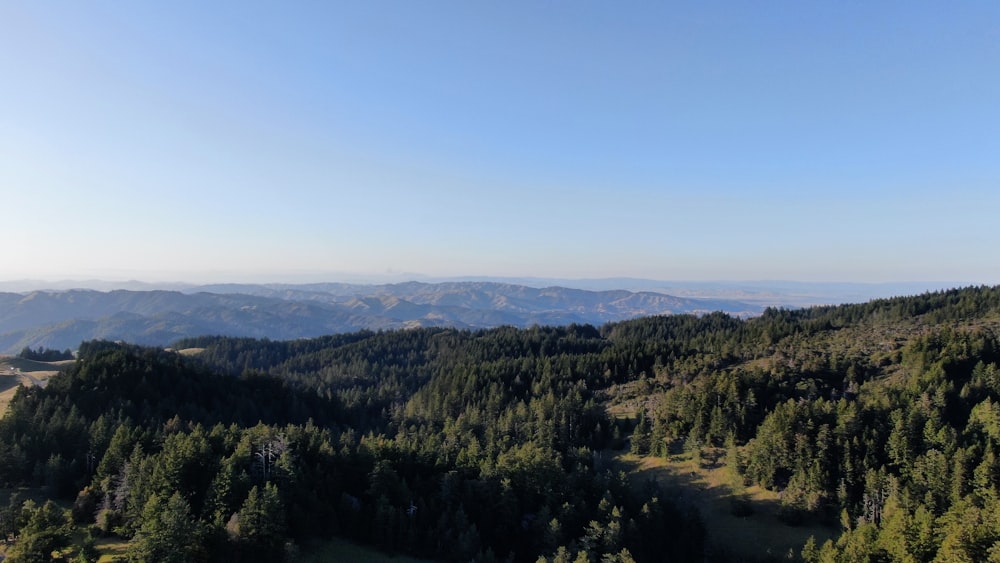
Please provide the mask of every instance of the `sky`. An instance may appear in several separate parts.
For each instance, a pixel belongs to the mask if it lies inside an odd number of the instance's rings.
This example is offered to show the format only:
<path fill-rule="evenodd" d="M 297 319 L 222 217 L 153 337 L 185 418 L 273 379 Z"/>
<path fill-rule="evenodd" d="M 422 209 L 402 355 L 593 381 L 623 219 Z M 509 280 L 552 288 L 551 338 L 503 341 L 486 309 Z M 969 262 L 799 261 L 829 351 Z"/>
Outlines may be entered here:
<path fill-rule="evenodd" d="M 0 2 L 0 279 L 137 279 L 149 281 L 337 281 L 338 275 L 521 276 L 576 278 L 632 277 L 671 280 L 786 280 L 871 282 L 923 280 L 1000 284 L 1000 2 L 951 3 L 910 1 L 626 2 L 547 0 L 528 2 L 297 1 Z"/>

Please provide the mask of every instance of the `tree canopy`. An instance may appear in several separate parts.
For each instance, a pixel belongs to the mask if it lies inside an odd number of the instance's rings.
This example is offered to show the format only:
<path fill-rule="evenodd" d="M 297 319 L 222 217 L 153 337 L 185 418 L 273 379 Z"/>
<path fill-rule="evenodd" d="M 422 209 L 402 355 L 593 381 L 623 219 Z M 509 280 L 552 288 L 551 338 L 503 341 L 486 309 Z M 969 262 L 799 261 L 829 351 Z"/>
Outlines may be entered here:
<path fill-rule="evenodd" d="M 337 535 L 384 550 L 444 561 L 702 561 L 713 555 L 694 507 L 678 505 L 653 483 L 636 483 L 604 454 L 627 446 L 636 455 L 663 456 L 676 449 L 725 451 L 735 492 L 752 483 L 780 493 L 781 518 L 790 525 L 813 520 L 840 529 L 837 540 L 804 544 L 800 556 L 807 561 L 1000 561 L 1000 288 L 975 287 L 852 305 L 795 310 L 772 309 L 750 320 L 720 314 L 655 317 L 597 327 L 581 325 L 466 331 L 440 328 L 357 333 L 286 342 L 209 336 L 175 345 L 204 349 L 196 356 L 109 342 L 83 343 L 73 366 L 41 387 L 20 389 L 0 425 L 0 482 L 42 488 L 55 498 L 74 500 L 74 524 L 129 540 L 133 560 L 246 561 L 291 559 L 312 540 Z M 21 535 L 12 557 L 68 546 L 67 523 L 33 504 L 10 521 Z M 619 406 L 636 413 L 630 421 L 607 414 Z"/>

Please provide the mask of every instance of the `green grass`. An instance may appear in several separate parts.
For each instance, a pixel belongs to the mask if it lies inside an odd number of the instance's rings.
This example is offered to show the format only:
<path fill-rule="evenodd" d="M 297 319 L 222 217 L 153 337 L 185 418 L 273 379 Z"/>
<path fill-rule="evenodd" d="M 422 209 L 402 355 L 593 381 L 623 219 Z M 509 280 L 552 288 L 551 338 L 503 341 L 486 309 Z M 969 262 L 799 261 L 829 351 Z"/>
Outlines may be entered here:
<path fill-rule="evenodd" d="M 24 502 L 30 500 L 34 501 L 37 505 L 41 505 L 50 500 L 52 500 L 44 489 L 40 488 L 19 487 L 17 488 L 0 488 L 0 505 L 6 506 L 11 504 L 12 500 L 16 497 L 17 500 L 16 505 L 20 506 Z M 72 503 L 60 500 L 54 500 L 55 504 L 59 506 L 68 516 Z M 0 556 L 6 557 L 9 549 L 15 544 L 0 543 Z M 72 548 L 66 548 L 60 552 L 64 555 L 72 553 Z M 77 535 L 76 531 L 73 535 Z"/>
<path fill-rule="evenodd" d="M 837 535 L 837 529 L 815 522 L 807 522 L 793 526 L 778 519 L 780 500 L 777 493 L 757 486 L 746 487 L 745 495 L 753 512 L 747 516 L 737 516 L 733 514 L 729 474 L 722 458 L 715 464 L 706 465 L 689 454 L 672 455 L 667 458 L 645 457 L 623 454 L 618 456 L 618 463 L 629 471 L 636 485 L 654 478 L 678 503 L 697 507 L 705 525 L 707 549 L 711 552 L 726 554 L 730 560 L 785 559 L 790 552 L 793 556 L 789 560 L 797 560 L 802 547 L 810 536 L 814 536 L 819 545 Z"/>
<path fill-rule="evenodd" d="M 304 549 L 297 561 L 304 563 L 321 563 L 337 561 L 349 561 L 353 563 L 432 563 L 427 560 L 417 559 L 403 555 L 389 555 L 375 549 L 359 545 L 340 538 L 334 538 L 309 549 Z"/>
<path fill-rule="evenodd" d="M 95 546 L 100 554 L 100 558 L 98 559 L 98 563 L 111 563 L 117 561 L 124 561 L 126 552 L 129 545 L 128 541 L 120 538 L 101 538 L 96 540 Z"/>

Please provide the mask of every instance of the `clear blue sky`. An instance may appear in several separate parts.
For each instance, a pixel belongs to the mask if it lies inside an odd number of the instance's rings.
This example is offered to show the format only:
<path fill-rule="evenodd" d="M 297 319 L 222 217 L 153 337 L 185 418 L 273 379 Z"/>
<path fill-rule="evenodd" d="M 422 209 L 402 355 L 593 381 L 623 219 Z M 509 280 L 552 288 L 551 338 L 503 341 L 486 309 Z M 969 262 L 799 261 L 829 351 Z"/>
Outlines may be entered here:
<path fill-rule="evenodd" d="M 546 0 L 527 2 L 40 2 L 0 2 L 0 278 L 90 278 L 203 281 L 337 278 L 333 273 L 417 272 L 434 276 L 644 277 L 662 279 L 782 279 L 834 281 L 956 280 L 1000 284 L 1000 6 L 999 2 L 615 2 Z"/>

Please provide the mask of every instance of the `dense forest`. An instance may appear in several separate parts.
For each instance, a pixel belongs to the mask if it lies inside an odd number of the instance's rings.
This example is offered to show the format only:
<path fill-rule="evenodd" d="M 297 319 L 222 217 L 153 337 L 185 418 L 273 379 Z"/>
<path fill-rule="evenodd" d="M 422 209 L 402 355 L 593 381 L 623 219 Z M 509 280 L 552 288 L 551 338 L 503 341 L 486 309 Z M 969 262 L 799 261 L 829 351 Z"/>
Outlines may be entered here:
<path fill-rule="evenodd" d="M 0 480 L 8 486 L 40 489 L 56 503 L 13 498 L 0 512 L 0 533 L 16 540 L 6 553 L 11 561 L 47 560 L 55 550 L 82 561 L 95 559 L 94 538 L 111 536 L 129 540 L 128 557 L 135 561 L 293 561 L 316 541 L 337 535 L 381 550 L 442 561 L 698 561 L 727 558 L 708 543 L 696 507 L 679 503 L 653 481 L 634 479 L 614 460 L 620 451 L 661 458 L 681 449 L 695 456 L 719 452 L 736 478 L 734 501 L 743 485 L 779 491 L 784 525 L 818 522 L 838 531 L 834 541 L 808 541 L 795 556 L 805 561 L 1000 561 L 1000 288 L 975 287 L 860 304 L 795 310 L 770 309 L 757 318 L 741 319 L 721 314 L 653 317 L 596 327 L 581 325 L 465 331 L 440 328 L 352 333 L 289 342 L 208 336 L 175 343 L 177 352 L 97 341 L 81 345 L 74 364 L 43 387 L 22 388 L 0 423 Z"/>

